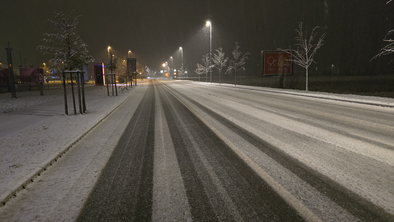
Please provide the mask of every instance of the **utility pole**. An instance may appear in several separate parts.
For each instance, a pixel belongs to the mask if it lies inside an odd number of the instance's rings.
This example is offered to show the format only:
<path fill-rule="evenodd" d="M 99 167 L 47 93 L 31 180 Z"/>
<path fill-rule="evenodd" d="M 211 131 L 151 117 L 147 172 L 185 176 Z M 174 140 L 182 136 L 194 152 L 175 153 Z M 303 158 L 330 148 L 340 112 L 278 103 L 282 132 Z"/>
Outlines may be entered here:
<path fill-rule="evenodd" d="M 8 48 L 6 48 L 7 53 L 8 69 L 9 78 L 10 82 L 10 86 L 12 98 L 17 98 L 16 93 L 15 83 L 13 70 L 12 59 L 11 50 L 13 49 L 10 47 L 10 43 L 8 41 Z"/>

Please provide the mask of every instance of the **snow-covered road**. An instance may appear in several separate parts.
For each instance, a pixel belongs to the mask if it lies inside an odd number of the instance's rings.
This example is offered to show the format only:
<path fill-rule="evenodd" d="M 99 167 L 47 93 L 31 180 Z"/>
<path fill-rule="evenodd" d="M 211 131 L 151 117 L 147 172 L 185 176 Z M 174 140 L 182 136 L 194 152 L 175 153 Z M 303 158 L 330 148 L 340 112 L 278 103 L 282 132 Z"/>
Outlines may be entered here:
<path fill-rule="evenodd" d="M 229 189 L 233 184 L 224 185 L 229 179 L 222 175 L 227 167 L 217 165 L 220 169 L 215 169 L 215 162 L 221 155 L 214 158 L 198 145 L 201 139 L 193 138 L 193 126 L 179 120 L 169 120 L 170 115 L 182 117 L 181 105 L 165 105 L 162 95 L 166 94 L 174 96 L 185 106 L 218 138 L 223 142 L 225 147 L 240 158 L 248 167 L 306 220 L 317 221 L 393 220 L 394 210 L 394 121 L 393 100 L 352 96 L 327 95 L 289 91 L 273 90 L 254 87 L 235 87 L 223 85 L 178 81 L 155 81 L 155 141 L 152 216 L 153 220 L 181 219 L 186 220 L 196 219 L 196 202 L 188 196 L 187 191 L 189 184 L 182 173 L 185 166 L 176 155 L 180 155 L 176 141 L 182 135 L 192 141 L 187 151 L 202 162 L 203 167 L 199 175 L 202 181 L 214 181 L 213 185 L 205 184 L 212 207 L 221 202 L 226 204 L 215 215 L 225 217 L 230 212 L 228 216 L 236 220 L 245 219 L 245 209 L 239 208 L 239 203 Z M 55 220 L 75 220 L 94 186 L 126 127 L 146 93 L 148 86 L 144 85 L 131 93 L 127 93 L 112 104 L 107 100 L 108 109 L 103 113 L 108 113 L 124 100 L 126 101 L 74 147 L 52 167 L 37 177 L 38 182 L 32 183 L 0 209 L 0 220 L 11 221 L 16 220 L 28 221 L 33 219 L 38 221 Z M 101 118 L 96 117 L 88 126 L 74 126 L 77 135 L 93 125 Z M 33 130 L 49 123 L 42 121 L 29 128 Z M 184 127 L 184 132 L 175 134 L 174 127 Z M 209 194 L 209 189 L 217 190 L 218 197 Z M 27 166 L 45 160 L 31 160 Z M 383 106 L 364 105 L 363 103 L 377 103 Z M 30 155 L 20 153 L 22 161 Z M 30 134 L 25 129 L 20 134 Z M 41 145 L 30 143 L 33 148 Z M 352 100 L 352 103 L 337 100 Z M 329 99 L 319 99 L 314 97 L 325 97 Z M 208 172 L 202 177 L 201 172 Z M 0 189 L 5 187 L 0 182 Z"/>
<path fill-rule="evenodd" d="M 285 153 L 322 176 L 339 187 L 344 187 L 394 215 L 394 109 L 333 100 L 320 99 L 259 91 L 255 88 L 248 89 L 233 87 L 208 86 L 204 84 L 194 87 L 183 84 L 172 83 L 168 84 L 174 92 L 199 114 L 220 133 L 227 132 L 226 127 L 212 116 L 211 112 L 223 117 L 232 124 L 241 128 Z M 230 133 L 224 137 L 229 138 L 236 147 L 240 148 L 254 161 L 261 164 L 261 151 L 253 147 L 248 148 L 244 138 L 240 138 L 238 133 Z M 290 190 L 304 183 L 285 181 L 289 179 L 280 174 L 273 173 L 270 175 Z M 311 207 L 317 203 L 312 196 L 320 196 L 305 193 L 298 196 L 300 191 L 295 191 L 294 195 Z M 272 169 L 267 172 L 277 172 Z"/>

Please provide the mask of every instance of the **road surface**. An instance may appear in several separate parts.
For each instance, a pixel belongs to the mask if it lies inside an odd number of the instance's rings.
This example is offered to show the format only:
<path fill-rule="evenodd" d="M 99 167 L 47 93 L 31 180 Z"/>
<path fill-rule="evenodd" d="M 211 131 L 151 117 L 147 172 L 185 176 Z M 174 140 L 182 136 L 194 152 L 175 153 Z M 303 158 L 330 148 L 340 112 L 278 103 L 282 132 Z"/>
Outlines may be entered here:
<path fill-rule="evenodd" d="M 193 83 L 181 81 L 161 81 L 153 80 L 148 84 L 141 86 L 135 94 L 53 166 L 40 176 L 38 183 L 33 183 L 0 210 L 0 220 L 45 221 L 59 220 L 96 221 L 310 221 L 392 221 L 394 212 L 394 138 L 394 126 L 393 109 L 373 106 L 268 92 L 257 88 L 246 89 L 222 85 Z"/>

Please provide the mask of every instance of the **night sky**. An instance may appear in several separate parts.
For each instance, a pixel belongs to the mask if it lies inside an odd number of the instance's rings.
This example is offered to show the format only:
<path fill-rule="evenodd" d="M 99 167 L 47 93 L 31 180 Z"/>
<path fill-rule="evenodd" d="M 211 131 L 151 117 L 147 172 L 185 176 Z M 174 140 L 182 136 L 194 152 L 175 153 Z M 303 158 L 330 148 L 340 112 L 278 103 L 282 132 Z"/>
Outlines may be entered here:
<path fill-rule="evenodd" d="M 21 52 L 22 64 L 39 66 L 51 58 L 36 51 L 36 47 L 42 43 L 43 33 L 53 31 L 53 25 L 47 21 L 54 18 L 53 10 L 64 11 L 67 15 L 74 8 L 77 15 L 82 15 L 79 19 L 78 31 L 83 41 L 89 45 L 89 51 L 97 62 L 103 62 L 107 55 L 107 47 L 111 46 L 115 55 L 126 57 L 129 49 L 133 52 L 133 57 L 137 58 L 139 68 L 145 66 L 158 71 L 162 62 L 170 61 L 170 56 L 174 56 L 174 66 L 179 68 L 181 55 L 179 49 L 181 45 L 184 50 L 184 65 L 192 74 L 196 63 L 201 61 L 202 55 L 209 52 L 209 31 L 205 24 L 208 19 L 213 23 L 213 51 L 221 46 L 231 59 L 235 41 L 239 42 L 242 51 L 252 53 L 246 66 L 248 75 L 260 75 L 260 50 L 275 50 L 279 48 L 286 48 L 294 44 L 295 30 L 301 20 L 304 24 L 304 28 L 309 31 L 316 26 L 320 26 L 319 33 L 326 32 L 325 44 L 318 52 L 315 58 L 317 64 L 312 65 L 311 69 L 323 72 L 331 69 L 332 63 L 338 71 L 351 73 L 384 71 L 390 68 L 388 63 L 392 56 L 387 56 L 368 62 L 386 44 L 382 41 L 388 30 L 394 29 L 394 2 L 386 6 L 386 0 L 246 0 L 171 0 L 164 1 L 142 0 L 97 0 L 93 1 L 81 0 L 1 0 L 0 43 L 3 49 L 0 53 L 0 61 L 5 68 L 7 40 L 11 42 L 14 66 L 19 66 L 21 62 L 19 52 Z"/>

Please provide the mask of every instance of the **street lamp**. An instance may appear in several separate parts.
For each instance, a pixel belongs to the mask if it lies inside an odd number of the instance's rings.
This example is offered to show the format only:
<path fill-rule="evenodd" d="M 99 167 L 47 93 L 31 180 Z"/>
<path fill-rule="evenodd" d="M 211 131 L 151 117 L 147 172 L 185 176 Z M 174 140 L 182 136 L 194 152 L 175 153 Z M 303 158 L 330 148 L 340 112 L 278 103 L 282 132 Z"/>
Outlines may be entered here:
<path fill-rule="evenodd" d="M 173 68 L 173 58 L 174 57 L 170 56 L 170 60 L 171 62 L 169 66 L 169 67 L 170 72 L 169 70 L 170 74 Z M 172 68 L 171 69 L 171 67 L 172 67 Z"/>
<path fill-rule="evenodd" d="M 111 48 L 109 45 L 107 49 L 108 52 L 107 57 L 109 57 L 109 52 Z"/>
<path fill-rule="evenodd" d="M 179 49 L 181 52 L 181 68 L 182 72 L 184 72 L 183 65 L 183 48 L 181 47 L 179 47 Z"/>
<path fill-rule="evenodd" d="M 208 27 L 209 25 L 210 31 L 210 50 L 209 48 L 210 54 L 209 54 L 210 56 L 210 64 L 212 64 L 212 23 L 209 21 L 206 22 L 206 27 Z M 210 81 L 212 84 L 212 69 L 210 69 Z"/>
<path fill-rule="evenodd" d="M 132 53 L 130 49 L 128 52 L 128 58 L 131 58 L 131 53 Z"/>

